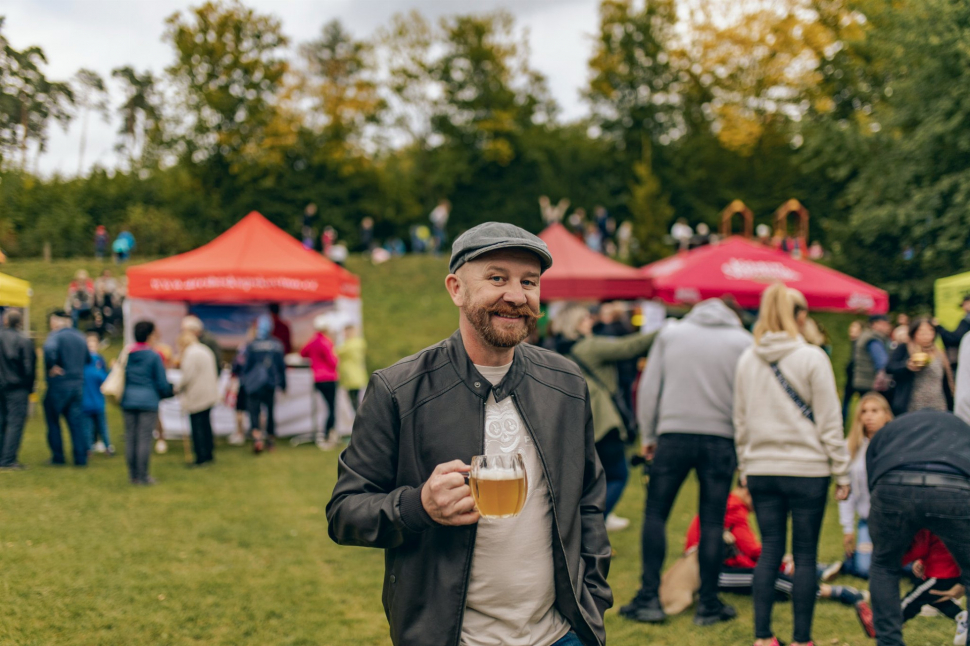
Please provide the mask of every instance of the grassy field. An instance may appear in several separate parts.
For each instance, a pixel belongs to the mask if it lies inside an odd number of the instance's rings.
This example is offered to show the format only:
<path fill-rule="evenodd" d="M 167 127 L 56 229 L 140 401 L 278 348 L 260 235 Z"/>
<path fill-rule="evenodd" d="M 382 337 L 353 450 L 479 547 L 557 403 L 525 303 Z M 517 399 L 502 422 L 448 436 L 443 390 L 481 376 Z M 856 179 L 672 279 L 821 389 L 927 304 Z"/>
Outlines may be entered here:
<path fill-rule="evenodd" d="M 87 469 L 43 467 L 48 456 L 42 417 L 36 412 L 29 422 L 21 459 L 32 467 L 21 473 L 0 473 L 0 644 L 26 645 L 373 645 L 390 643 L 380 600 L 383 559 L 380 551 L 338 547 L 327 538 L 324 510 L 336 477 L 336 452 L 321 452 L 312 446 L 282 447 L 273 454 L 254 457 L 248 450 L 217 444 L 217 464 L 209 470 L 186 470 L 180 446 L 173 444 L 168 454 L 152 457 L 152 472 L 161 484 L 151 488 L 129 487 L 122 457 L 95 456 Z M 350 267 L 363 278 L 365 324 L 371 368 L 384 366 L 453 332 L 456 315 L 443 289 L 444 259 L 407 258 L 374 268 L 355 258 Z M 742 616 L 734 623 L 706 629 L 695 628 L 685 614 L 658 628 L 623 621 L 612 609 L 606 618 L 610 645 L 721 646 L 751 643 L 753 610 L 747 598 L 732 597 Z M 635 520 L 631 528 L 611 536 L 617 553 L 609 577 L 620 606 L 635 593 L 639 572 L 638 522 L 645 496 L 639 478 L 633 478 L 617 512 Z M 34 282 L 35 316 L 60 303 L 77 263 L 10 262 L 3 270 Z M 815 638 L 818 645 L 868 645 L 850 609 L 823 601 L 817 607 Z M 943 646 L 953 639 L 950 621 L 919 617 L 907 629 L 909 644 Z M 681 494 L 670 521 L 670 552 L 678 552 L 696 505 L 696 488 L 692 481 Z M 840 549 L 840 534 L 834 503 L 827 513 L 821 558 L 836 559 Z M 786 642 L 790 637 L 790 605 L 777 605 L 775 628 Z M 119 414 L 109 410 L 114 444 L 124 444 Z M 837 337 L 845 327 L 844 317 L 826 317 L 823 322 Z M 836 365 L 844 361 L 845 344 L 835 344 Z"/>

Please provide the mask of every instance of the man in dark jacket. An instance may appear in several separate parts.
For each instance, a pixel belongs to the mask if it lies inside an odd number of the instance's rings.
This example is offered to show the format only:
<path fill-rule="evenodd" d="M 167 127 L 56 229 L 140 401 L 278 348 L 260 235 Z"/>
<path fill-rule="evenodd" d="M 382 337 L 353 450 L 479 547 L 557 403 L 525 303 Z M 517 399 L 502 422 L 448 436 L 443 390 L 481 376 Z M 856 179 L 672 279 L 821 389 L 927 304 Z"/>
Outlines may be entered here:
<path fill-rule="evenodd" d="M 469 230 L 454 242 L 446 287 L 460 312 L 459 329 L 453 336 L 373 375 L 355 421 L 351 443 L 340 457 L 338 481 L 327 509 L 330 536 L 340 544 L 375 547 L 387 550 L 383 600 L 393 643 L 399 646 L 506 644 L 598 646 L 605 643 L 603 616 L 613 597 L 606 580 L 611 552 L 604 524 L 605 479 L 595 451 L 592 415 L 585 380 L 573 362 L 524 342 L 539 318 L 539 276 L 553 261 L 542 240 L 509 224 L 487 223 Z M 520 453 L 528 474 L 528 496 L 518 516 L 481 522 L 466 479 L 473 456 Z"/>
<path fill-rule="evenodd" d="M 245 361 L 240 378 L 240 384 L 246 393 L 246 400 L 254 441 L 253 448 L 256 453 L 262 452 L 263 448 L 273 449 L 275 440 L 275 413 L 274 406 L 276 390 L 286 391 L 286 378 L 283 343 L 272 335 L 274 328 L 274 321 L 270 316 L 262 315 L 257 320 L 256 339 L 245 348 Z M 260 428 L 260 416 L 264 406 L 266 411 L 266 436 L 265 441 Z"/>
<path fill-rule="evenodd" d="M 870 576 L 870 589 L 878 646 L 902 646 L 902 614 L 899 595 L 899 571 L 903 556 L 919 530 L 926 529 L 942 540 L 962 570 L 962 581 L 940 598 L 960 598 L 970 584 L 970 426 L 948 412 L 925 410 L 901 416 L 882 428 L 871 440 L 866 456 L 867 474 L 872 497 L 868 523 L 874 548 Z"/>
<path fill-rule="evenodd" d="M 0 332 L 0 470 L 22 470 L 27 468 L 18 462 L 17 457 L 27 416 L 30 395 L 34 389 L 36 366 L 36 352 L 33 342 L 25 335 L 21 333 L 22 317 L 18 310 L 10 310 L 4 316 L 4 325 Z"/>
<path fill-rule="evenodd" d="M 47 391 L 44 402 L 45 415 L 48 429 L 48 442 L 52 454 L 51 465 L 64 465 L 65 460 L 60 422 L 62 414 L 66 419 L 70 433 L 75 466 L 87 466 L 88 444 L 82 409 L 84 367 L 91 359 L 84 334 L 73 328 L 71 318 L 62 311 L 55 311 L 49 318 L 50 332 L 43 347 L 47 384 Z"/>

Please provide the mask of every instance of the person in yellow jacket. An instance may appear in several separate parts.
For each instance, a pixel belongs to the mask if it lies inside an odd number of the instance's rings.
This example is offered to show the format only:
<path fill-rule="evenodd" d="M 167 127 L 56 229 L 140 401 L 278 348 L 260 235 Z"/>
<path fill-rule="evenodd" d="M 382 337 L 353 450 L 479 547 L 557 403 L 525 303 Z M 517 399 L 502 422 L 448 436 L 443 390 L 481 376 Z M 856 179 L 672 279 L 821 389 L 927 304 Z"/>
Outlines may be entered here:
<path fill-rule="evenodd" d="M 336 350 L 339 361 L 339 385 L 348 392 L 355 410 L 358 405 L 360 391 L 366 388 L 369 379 L 369 375 L 366 365 L 366 351 L 367 347 L 365 339 L 359 335 L 356 326 L 349 325 L 344 328 L 344 342 Z"/>

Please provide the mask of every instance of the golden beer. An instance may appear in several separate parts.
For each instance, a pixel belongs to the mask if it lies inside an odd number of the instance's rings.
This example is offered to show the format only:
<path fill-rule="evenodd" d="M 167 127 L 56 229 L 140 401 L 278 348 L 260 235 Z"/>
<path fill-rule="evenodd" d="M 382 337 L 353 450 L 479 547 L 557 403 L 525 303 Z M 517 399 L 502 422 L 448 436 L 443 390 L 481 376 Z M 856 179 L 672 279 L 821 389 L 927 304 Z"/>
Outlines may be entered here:
<path fill-rule="evenodd" d="M 507 518 L 515 516 L 520 513 L 526 501 L 528 493 L 527 474 L 521 454 L 509 455 L 475 456 L 472 461 L 472 468 L 469 477 L 469 484 L 478 510 L 483 518 Z"/>

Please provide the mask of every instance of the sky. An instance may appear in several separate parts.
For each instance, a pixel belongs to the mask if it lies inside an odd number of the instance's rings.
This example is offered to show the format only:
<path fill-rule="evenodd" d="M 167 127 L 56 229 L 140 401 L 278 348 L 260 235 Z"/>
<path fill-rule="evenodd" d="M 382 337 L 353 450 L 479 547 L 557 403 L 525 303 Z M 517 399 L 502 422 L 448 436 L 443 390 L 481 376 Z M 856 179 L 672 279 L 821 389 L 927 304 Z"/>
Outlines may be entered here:
<path fill-rule="evenodd" d="M 546 76 L 550 90 L 560 106 L 563 120 L 581 116 L 587 112 L 579 94 L 587 79 L 587 65 L 598 23 L 598 0 L 244 0 L 244 4 L 262 12 L 276 14 L 282 21 L 284 31 L 294 44 L 316 38 L 323 24 L 335 18 L 340 19 L 356 38 L 366 38 L 396 14 L 416 9 L 429 19 L 448 14 L 481 12 L 504 7 L 514 14 L 518 26 L 529 29 L 532 66 Z M 113 68 L 131 64 L 138 71 L 148 68 L 159 75 L 173 58 L 170 46 L 161 41 L 166 17 L 202 2 L 182 0 L 0 0 L 0 16 L 6 16 L 3 33 L 15 49 L 38 45 L 44 50 L 49 64 L 45 73 L 53 80 L 68 80 L 80 68 L 92 69 L 108 79 Z M 58 125 L 51 126 L 47 152 L 40 157 L 39 169 L 42 174 L 76 175 L 79 168 L 80 120 L 74 120 L 66 133 Z M 106 123 L 94 116 L 89 120 L 84 167 L 97 163 L 110 168 L 116 164 L 117 120 Z M 116 89 L 113 100 L 116 106 L 120 97 Z"/>

